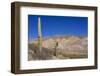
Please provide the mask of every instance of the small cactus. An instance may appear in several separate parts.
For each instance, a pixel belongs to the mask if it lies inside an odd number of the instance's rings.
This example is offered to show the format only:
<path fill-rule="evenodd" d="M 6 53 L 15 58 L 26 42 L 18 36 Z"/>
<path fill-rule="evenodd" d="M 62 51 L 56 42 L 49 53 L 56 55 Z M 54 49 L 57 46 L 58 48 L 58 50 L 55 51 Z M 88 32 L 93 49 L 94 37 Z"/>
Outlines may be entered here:
<path fill-rule="evenodd" d="M 57 56 L 57 51 L 58 43 L 59 42 L 55 41 L 54 51 L 55 49 L 54 54 L 54 56 Z"/>

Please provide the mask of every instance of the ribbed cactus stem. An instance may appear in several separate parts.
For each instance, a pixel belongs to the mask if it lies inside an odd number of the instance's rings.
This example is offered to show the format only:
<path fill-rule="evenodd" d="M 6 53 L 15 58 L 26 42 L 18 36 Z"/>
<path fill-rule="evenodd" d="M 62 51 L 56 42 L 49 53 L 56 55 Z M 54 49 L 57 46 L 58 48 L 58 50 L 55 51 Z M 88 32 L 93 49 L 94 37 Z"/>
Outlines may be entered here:
<path fill-rule="evenodd" d="M 42 39 L 41 26 L 41 20 L 39 16 L 38 19 L 38 42 L 39 52 L 43 51 L 42 50 Z"/>

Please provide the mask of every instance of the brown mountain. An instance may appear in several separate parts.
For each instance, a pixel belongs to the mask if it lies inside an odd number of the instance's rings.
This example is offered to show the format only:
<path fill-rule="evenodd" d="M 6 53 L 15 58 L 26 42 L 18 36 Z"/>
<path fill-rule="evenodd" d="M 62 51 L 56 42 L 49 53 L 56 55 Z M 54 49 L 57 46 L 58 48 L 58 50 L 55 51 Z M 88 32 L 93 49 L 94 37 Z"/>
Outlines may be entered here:
<path fill-rule="evenodd" d="M 37 39 L 30 42 L 29 43 L 29 60 L 36 60 L 43 59 L 41 60 L 52 59 L 60 59 L 75 58 L 87 58 L 87 48 L 88 46 L 87 41 L 88 43 L 87 37 L 70 36 L 53 36 L 55 37 L 51 37 L 43 38 L 42 43 L 42 48 L 43 46 L 42 51 L 43 52 L 39 55 L 36 55 L 35 51 L 39 50 L 38 49 L 38 43 Z M 30 52 L 34 52 L 34 56 L 33 54 L 30 54 Z M 56 53 L 56 55 L 53 54 Z M 41 56 L 40 58 L 38 57 Z"/>

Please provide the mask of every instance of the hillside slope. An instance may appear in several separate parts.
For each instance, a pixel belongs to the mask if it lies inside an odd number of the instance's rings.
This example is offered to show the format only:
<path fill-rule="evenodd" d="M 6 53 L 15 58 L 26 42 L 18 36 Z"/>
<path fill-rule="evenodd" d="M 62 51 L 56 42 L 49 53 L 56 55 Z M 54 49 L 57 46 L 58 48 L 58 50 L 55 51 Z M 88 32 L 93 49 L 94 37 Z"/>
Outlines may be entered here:
<path fill-rule="evenodd" d="M 28 60 L 41 60 L 56 59 L 68 59 L 83 58 L 87 58 L 88 50 L 87 51 L 88 47 L 88 42 L 87 37 L 70 36 L 55 36 L 53 37 L 47 37 L 42 39 L 42 52 L 40 53 L 38 49 L 38 40 L 36 39 L 30 42 L 29 41 L 28 47 L 29 45 L 28 50 L 29 48 L 28 53 Z"/>

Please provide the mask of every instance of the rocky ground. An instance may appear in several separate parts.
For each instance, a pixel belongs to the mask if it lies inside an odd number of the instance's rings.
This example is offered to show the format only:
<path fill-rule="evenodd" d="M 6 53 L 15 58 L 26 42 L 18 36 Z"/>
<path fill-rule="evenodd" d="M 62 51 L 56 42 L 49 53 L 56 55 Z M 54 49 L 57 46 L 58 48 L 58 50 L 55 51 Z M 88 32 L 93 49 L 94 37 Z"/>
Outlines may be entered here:
<path fill-rule="evenodd" d="M 88 46 L 87 41 L 88 43 L 87 37 L 70 36 L 69 36 L 56 36 L 52 37 L 47 37 L 42 39 L 42 50 L 43 51 L 39 52 L 38 47 L 38 43 L 37 39 L 35 40 L 29 41 L 28 48 L 28 60 L 43 60 L 58 59 L 70 59 L 83 58 L 87 58 L 88 54 Z"/>

